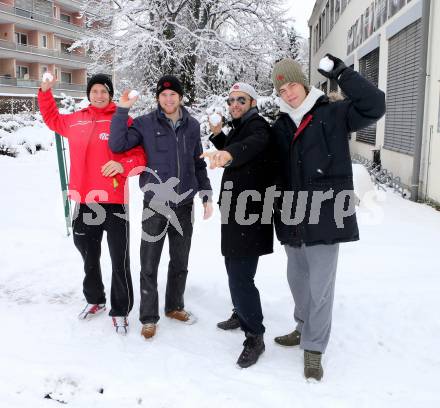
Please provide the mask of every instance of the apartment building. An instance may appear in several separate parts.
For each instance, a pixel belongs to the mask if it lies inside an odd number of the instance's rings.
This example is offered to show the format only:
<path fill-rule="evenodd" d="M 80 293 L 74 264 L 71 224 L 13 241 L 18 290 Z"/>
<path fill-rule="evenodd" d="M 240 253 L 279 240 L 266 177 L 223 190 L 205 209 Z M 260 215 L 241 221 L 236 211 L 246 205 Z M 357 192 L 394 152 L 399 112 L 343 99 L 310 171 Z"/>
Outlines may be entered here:
<path fill-rule="evenodd" d="M 413 200 L 424 199 L 440 204 L 440 49 L 436 43 L 440 37 L 440 0 L 317 0 L 309 20 L 310 38 L 310 61 L 311 83 L 327 92 L 339 90 L 335 81 L 328 81 L 316 71 L 320 60 L 327 52 L 339 57 L 386 92 L 387 114 L 378 123 L 352 135 L 351 151 L 367 158 L 380 160 L 382 166 L 400 178 L 405 186 L 411 191 Z"/>
<path fill-rule="evenodd" d="M 90 61 L 84 49 L 69 50 L 70 46 L 85 32 L 85 16 L 80 13 L 82 1 L 72 0 L 58 0 L 54 1 L 40 0 L 0 0 L 0 113 L 4 113 L 19 110 L 25 106 L 29 109 L 35 109 L 35 96 L 43 73 L 47 71 L 53 72 L 59 81 L 55 89 L 55 95 L 59 97 L 62 93 L 77 98 L 81 98 L 85 96 L 87 76 L 87 65 Z"/>

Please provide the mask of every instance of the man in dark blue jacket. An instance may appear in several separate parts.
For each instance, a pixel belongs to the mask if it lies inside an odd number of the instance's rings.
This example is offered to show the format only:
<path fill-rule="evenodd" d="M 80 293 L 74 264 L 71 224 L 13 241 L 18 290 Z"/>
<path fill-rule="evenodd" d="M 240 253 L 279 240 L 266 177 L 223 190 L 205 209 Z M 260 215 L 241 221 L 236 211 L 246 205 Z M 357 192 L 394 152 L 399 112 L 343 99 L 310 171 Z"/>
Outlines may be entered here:
<path fill-rule="evenodd" d="M 136 118 L 131 126 L 127 128 L 127 119 L 129 110 L 138 99 L 127 91 L 121 96 L 116 114 L 113 116 L 109 145 L 114 152 L 123 152 L 139 145 L 143 146 L 148 158 L 148 168 L 140 176 L 140 186 L 144 194 L 144 208 L 142 226 L 142 238 L 140 251 L 141 263 L 140 287 L 141 291 L 140 320 L 143 325 L 141 334 L 147 339 L 154 336 L 159 318 L 158 306 L 157 273 L 165 236 L 168 235 L 170 254 L 165 302 L 165 315 L 191 325 L 196 321 L 194 315 L 184 309 L 184 293 L 188 271 L 187 268 L 193 228 L 192 210 L 194 196 L 198 191 L 203 201 L 204 209 L 204 220 L 212 215 L 212 190 L 207 174 L 205 161 L 201 159 L 202 149 L 199 124 L 182 105 L 183 91 L 180 81 L 175 76 L 164 76 L 158 82 L 156 92 L 159 107 L 151 113 Z"/>

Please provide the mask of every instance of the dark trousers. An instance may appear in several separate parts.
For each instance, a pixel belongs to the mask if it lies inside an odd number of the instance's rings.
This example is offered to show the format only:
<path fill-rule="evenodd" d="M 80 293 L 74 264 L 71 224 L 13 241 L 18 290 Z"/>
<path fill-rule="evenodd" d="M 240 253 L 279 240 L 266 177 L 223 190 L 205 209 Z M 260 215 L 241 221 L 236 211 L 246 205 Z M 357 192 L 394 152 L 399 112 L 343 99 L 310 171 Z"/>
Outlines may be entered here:
<path fill-rule="evenodd" d="M 225 263 L 229 281 L 229 286 L 233 305 L 239 319 L 241 327 L 245 332 L 257 335 L 263 334 L 265 331 L 263 324 L 263 316 L 259 292 L 255 285 L 254 280 L 257 268 L 259 257 L 225 257 Z"/>
<path fill-rule="evenodd" d="M 133 289 L 130 269 L 129 248 L 129 223 L 124 204 L 110 204 L 90 205 L 91 209 L 86 204 L 79 204 L 76 209 L 77 215 L 73 222 L 73 235 L 74 243 L 81 254 L 84 262 L 85 277 L 83 283 L 83 292 L 87 302 L 91 304 L 106 304 L 106 297 L 102 280 L 100 261 L 103 232 L 107 231 L 107 239 L 112 266 L 111 297 L 111 305 L 110 316 L 127 316 L 133 307 Z"/>
<path fill-rule="evenodd" d="M 192 216 L 193 202 L 172 209 L 182 229 L 183 237 L 165 216 L 156 212 L 147 219 L 142 221 L 143 236 L 141 241 L 140 254 L 141 265 L 140 282 L 141 299 L 140 306 L 140 320 L 142 324 L 151 323 L 156 323 L 159 319 L 157 282 L 158 268 L 166 235 L 168 236 L 169 246 L 169 261 L 165 300 L 165 312 L 184 309 L 184 294 L 188 272 L 188 262 L 193 229 L 193 221 Z M 149 208 L 148 204 L 144 202 L 144 209 Z"/>

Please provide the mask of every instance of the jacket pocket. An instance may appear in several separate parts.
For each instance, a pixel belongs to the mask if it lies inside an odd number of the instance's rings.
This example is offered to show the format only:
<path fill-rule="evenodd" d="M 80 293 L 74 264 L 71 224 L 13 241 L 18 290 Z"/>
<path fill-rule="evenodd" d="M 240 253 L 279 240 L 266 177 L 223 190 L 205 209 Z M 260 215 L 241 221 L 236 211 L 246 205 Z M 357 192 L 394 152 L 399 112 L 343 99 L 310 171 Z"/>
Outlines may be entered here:
<path fill-rule="evenodd" d="M 161 152 L 166 152 L 169 150 L 168 141 L 168 135 L 162 131 L 161 130 L 157 130 L 156 132 L 155 130 L 155 145 L 156 151 Z"/>

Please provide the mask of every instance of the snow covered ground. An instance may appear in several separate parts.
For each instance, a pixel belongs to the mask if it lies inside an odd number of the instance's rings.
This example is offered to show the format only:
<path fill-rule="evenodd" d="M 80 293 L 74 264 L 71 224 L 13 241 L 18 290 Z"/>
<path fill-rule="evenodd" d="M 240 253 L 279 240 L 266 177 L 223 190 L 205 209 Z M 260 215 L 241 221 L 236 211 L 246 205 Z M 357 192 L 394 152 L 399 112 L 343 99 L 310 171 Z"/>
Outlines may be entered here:
<path fill-rule="evenodd" d="M 195 326 L 186 326 L 162 317 L 156 338 L 147 342 L 140 335 L 138 316 L 138 296 L 130 320 L 130 332 L 126 338 L 115 335 L 109 316 L 101 316 L 91 322 L 79 322 L 77 316 L 84 304 L 81 285 L 83 275 L 81 258 L 65 231 L 55 152 L 53 146 L 50 151 L 13 158 L 0 156 L 1 215 L 0 222 L 0 399 L 2 407 L 56 407 L 58 402 L 43 398 L 48 392 L 74 407 L 162 407 L 166 408 L 233 407 L 329 407 L 333 408 L 410 407 L 440 407 L 440 393 L 437 387 L 440 374 L 439 340 L 440 328 L 440 274 L 438 250 L 440 239 L 440 213 L 429 207 L 404 200 L 392 193 L 387 193 L 373 220 L 368 214 L 362 218 L 361 242 L 343 245 L 339 265 L 332 337 L 324 361 L 325 376 L 321 384 L 307 382 L 302 375 L 303 353 L 297 348 L 282 348 L 274 344 L 273 337 L 293 330 L 293 304 L 285 276 L 286 261 L 283 249 L 277 244 L 275 254 L 261 258 L 256 280 L 261 293 L 266 329 L 266 352 L 255 366 L 245 370 L 237 368 L 235 362 L 242 348 L 243 334 L 238 331 L 222 333 L 214 324 L 230 315 L 231 306 L 223 260 L 220 254 L 219 212 L 209 221 L 201 221 L 202 209 L 198 202 L 185 305 L 200 318 Z M 136 180 L 132 180 L 131 265 L 136 294 L 138 293 L 141 196 Z M 167 247 L 158 273 L 162 307 L 167 265 Z M 108 252 L 104 243 L 102 261 L 106 289 L 110 282 L 110 265 Z M 218 194 L 220 171 L 209 172 Z"/>

